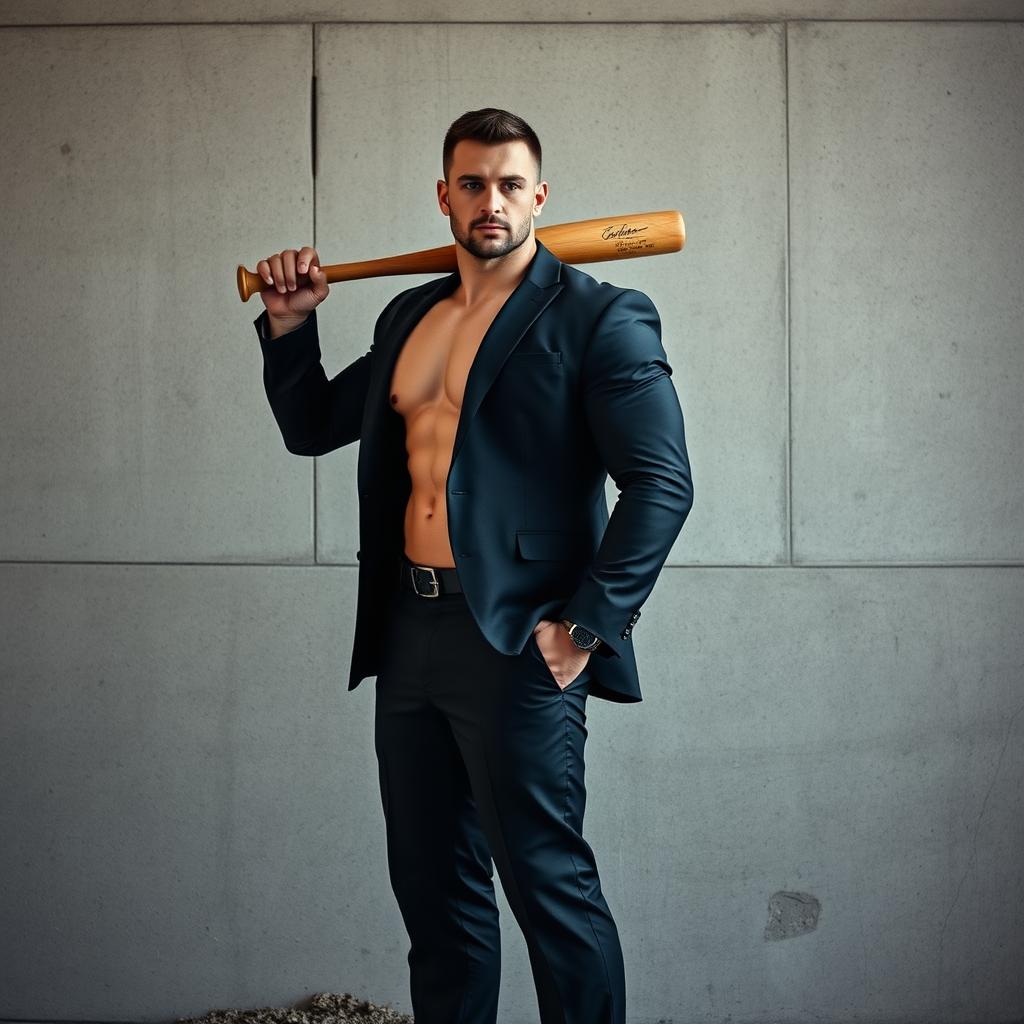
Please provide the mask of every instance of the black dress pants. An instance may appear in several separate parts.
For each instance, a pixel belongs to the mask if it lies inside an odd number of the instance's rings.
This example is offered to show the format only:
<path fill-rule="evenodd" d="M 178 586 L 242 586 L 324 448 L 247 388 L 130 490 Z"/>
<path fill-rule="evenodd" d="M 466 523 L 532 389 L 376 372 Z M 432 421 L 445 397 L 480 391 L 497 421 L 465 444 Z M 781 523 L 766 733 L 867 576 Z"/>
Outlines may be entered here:
<path fill-rule="evenodd" d="M 500 935 L 491 860 L 526 941 L 542 1024 L 625 1024 L 624 970 L 618 932 L 601 888 L 593 851 L 582 835 L 586 791 L 584 781 L 585 706 L 591 670 L 589 665 L 562 691 L 532 637 L 520 656 L 498 653 L 480 632 L 461 592 L 425 598 L 400 588 L 391 609 L 384 661 L 375 683 L 375 740 L 391 883 L 408 933 L 411 997 L 416 1024 L 496 1024 L 500 973 Z"/>

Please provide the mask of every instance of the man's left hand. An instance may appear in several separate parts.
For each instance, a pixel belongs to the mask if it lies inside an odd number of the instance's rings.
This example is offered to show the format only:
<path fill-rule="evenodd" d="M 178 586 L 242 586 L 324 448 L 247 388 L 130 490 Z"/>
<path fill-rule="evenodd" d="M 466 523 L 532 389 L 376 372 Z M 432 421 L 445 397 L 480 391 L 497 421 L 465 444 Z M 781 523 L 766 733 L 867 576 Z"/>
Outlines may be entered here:
<path fill-rule="evenodd" d="M 580 650 L 573 642 L 568 632 L 560 622 L 543 619 L 533 628 L 537 645 L 558 685 L 564 690 L 573 682 L 584 669 L 592 652 Z"/>

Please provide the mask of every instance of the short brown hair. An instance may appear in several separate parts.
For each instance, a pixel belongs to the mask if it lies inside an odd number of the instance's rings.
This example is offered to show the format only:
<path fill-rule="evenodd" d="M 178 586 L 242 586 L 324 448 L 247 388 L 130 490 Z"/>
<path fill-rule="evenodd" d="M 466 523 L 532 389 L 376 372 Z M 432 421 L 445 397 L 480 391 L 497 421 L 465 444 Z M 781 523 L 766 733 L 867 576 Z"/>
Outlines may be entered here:
<path fill-rule="evenodd" d="M 505 110 L 494 108 L 484 108 L 464 113 L 451 124 L 445 136 L 443 147 L 443 176 L 447 182 L 456 144 L 466 138 L 488 144 L 495 144 L 520 140 L 526 143 L 536 162 L 538 182 L 540 178 L 542 153 L 540 141 L 531 127 L 521 118 Z"/>

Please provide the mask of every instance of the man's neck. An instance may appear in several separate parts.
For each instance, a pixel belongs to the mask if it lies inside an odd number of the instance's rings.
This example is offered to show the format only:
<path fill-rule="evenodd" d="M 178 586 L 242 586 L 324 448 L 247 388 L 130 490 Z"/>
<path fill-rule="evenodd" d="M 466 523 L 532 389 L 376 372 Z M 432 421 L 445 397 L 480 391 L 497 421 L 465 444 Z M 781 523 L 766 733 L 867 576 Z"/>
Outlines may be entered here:
<path fill-rule="evenodd" d="M 457 243 L 455 247 L 460 283 L 450 297 L 454 302 L 467 308 L 508 296 L 522 280 L 537 250 L 535 236 L 533 230 L 522 244 L 505 256 L 493 259 L 479 259 Z"/>

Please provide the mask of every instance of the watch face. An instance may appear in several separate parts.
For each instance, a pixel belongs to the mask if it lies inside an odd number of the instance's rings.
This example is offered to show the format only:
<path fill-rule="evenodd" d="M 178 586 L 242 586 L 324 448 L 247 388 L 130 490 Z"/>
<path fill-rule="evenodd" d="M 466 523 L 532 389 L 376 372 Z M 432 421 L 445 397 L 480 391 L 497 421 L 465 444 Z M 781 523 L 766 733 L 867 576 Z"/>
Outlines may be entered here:
<path fill-rule="evenodd" d="M 594 646 L 596 639 L 596 635 L 577 624 L 572 632 L 572 638 L 577 647 L 581 649 L 589 649 Z"/>

